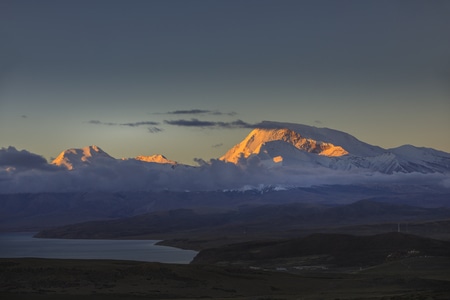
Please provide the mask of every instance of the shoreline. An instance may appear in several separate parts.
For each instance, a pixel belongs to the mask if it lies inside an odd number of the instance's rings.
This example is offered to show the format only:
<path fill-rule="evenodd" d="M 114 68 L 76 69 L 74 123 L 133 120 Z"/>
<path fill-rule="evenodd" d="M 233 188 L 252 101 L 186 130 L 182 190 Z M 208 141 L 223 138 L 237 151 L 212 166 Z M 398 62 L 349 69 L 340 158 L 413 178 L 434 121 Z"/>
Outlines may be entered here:
<path fill-rule="evenodd" d="M 150 239 L 96 239 L 52 238 L 45 238 L 35 237 L 35 232 L 10 232 L 10 233 L 0 233 L 0 243 L 4 246 L 0 250 L 0 258 L 21 258 L 64 259 L 78 259 L 127 260 L 145 262 L 174 263 L 179 264 L 189 264 L 198 253 L 198 251 L 187 249 L 183 249 L 166 244 L 161 244 L 162 240 Z"/>

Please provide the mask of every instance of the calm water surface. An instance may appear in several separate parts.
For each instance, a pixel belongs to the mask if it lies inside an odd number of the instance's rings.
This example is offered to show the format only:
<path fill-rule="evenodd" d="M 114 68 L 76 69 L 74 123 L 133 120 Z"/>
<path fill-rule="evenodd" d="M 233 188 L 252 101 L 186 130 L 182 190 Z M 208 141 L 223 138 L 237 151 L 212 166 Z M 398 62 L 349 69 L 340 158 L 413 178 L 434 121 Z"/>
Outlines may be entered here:
<path fill-rule="evenodd" d="M 185 264 L 190 262 L 197 253 L 196 251 L 176 249 L 178 248 L 155 245 L 156 240 L 101 240 L 67 239 L 49 239 L 33 238 L 34 233 L 0 233 L 0 258 L 7 258 L 29 257 L 46 258 L 75 259 L 107 259 L 130 260 Z"/>

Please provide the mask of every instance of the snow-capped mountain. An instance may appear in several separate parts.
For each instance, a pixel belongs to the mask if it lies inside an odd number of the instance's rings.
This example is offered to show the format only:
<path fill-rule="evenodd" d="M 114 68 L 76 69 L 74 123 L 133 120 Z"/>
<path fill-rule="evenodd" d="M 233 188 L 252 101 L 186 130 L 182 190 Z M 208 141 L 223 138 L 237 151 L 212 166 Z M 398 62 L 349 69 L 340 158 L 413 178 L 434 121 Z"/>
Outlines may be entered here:
<path fill-rule="evenodd" d="M 429 148 L 421 147 L 415 147 L 411 145 L 405 145 L 395 148 L 387 149 L 392 153 L 398 158 L 400 166 L 404 169 L 405 172 L 412 172 L 415 170 L 423 173 L 438 172 L 444 173 L 449 172 L 450 168 L 450 154 L 445 152 Z"/>
<path fill-rule="evenodd" d="M 113 162 L 115 159 L 100 148 L 94 145 L 81 148 L 72 148 L 64 151 L 59 154 L 51 163 L 58 166 L 65 166 L 69 170 L 71 170 L 83 166 L 89 165 L 93 163 L 103 162 L 107 163 L 109 162 Z"/>
<path fill-rule="evenodd" d="M 79 169 L 77 168 L 98 165 L 112 166 L 114 164 L 126 165 L 135 164 L 140 164 L 143 166 L 149 167 L 148 163 L 154 164 L 152 166 L 161 165 L 177 165 L 177 162 L 172 160 L 167 159 L 164 155 L 158 154 L 147 156 L 138 156 L 134 158 L 124 159 L 117 159 L 109 155 L 98 146 L 93 145 L 82 148 L 71 148 L 60 153 L 51 163 L 58 166 L 63 166 L 70 170 Z"/>
<path fill-rule="evenodd" d="M 0 193 L 32 192 L 127 191 L 214 191 L 222 190 L 237 191 L 252 189 L 266 190 L 268 186 L 277 190 L 321 185 L 386 184 L 430 185 L 450 189 L 450 153 L 407 145 L 396 148 L 386 149 L 365 143 L 346 133 L 336 130 L 289 123 L 263 122 L 259 128 L 255 128 L 243 141 L 235 146 L 219 159 L 213 159 L 195 166 L 179 164 L 159 154 L 125 159 L 115 159 L 97 146 L 64 150 L 50 165 L 43 157 L 25 150 L 19 151 L 13 147 L 0 148 Z"/>
<path fill-rule="evenodd" d="M 323 167 L 338 170 L 364 170 L 390 174 L 398 172 L 405 173 L 417 172 L 424 173 L 445 173 L 450 172 L 450 154 L 428 148 L 420 148 L 409 145 L 391 149 L 385 149 L 365 143 L 346 133 L 332 129 L 296 124 L 272 122 L 263 122 L 261 128 L 254 129 L 243 141 L 232 148 L 219 159 L 239 165 L 245 165 L 252 161 L 256 161 L 262 165 L 273 167 L 277 166 L 314 167 Z"/>
<path fill-rule="evenodd" d="M 349 153 L 340 146 L 333 145 L 333 144 L 320 141 L 307 137 L 287 128 L 281 128 L 279 129 L 255 129 L 240 143 L 227 152 L 221 159 L 230 162 L 237 163 L 241 156 L 247 158 L 253 154 L 264 153 L 274 148 L 280 151 L 284 144 L 288 144 L 299 150 L 310 153 L 326 156 L 341 156 L 346 155 Z M 266 145 L 275 141 L 278 146 L 273 147 Z M 290 153 L 294 150 L 292 149 L 284 149 Z M 261 149 L 261 147 L 268 148 L 266 149 Z"/>
<path fill-rule="evenodd" d="M 420 148 L 408 145 L 390 149 L 385 149 L 365 143 L 344 132 L 326 128 L 320 128 L 298 124 L 272 122 L 264 121 L 259 128 L 255 128 L 243 141 L 236 145 L 223 155 L 220 160 L 244 168 L 249 165 L 259 165 L 268 169 L 289 167 L 299 170 L 317 168 L 344 171 L 352 171 L 377 172 L 386 174 L 419 172 L 420 173 L 450 173 L 450 154 L 428 148 Z M 121 166 L 141 166 L 143 170 L 153 169 L 158 171 L 165 166 L 175 168 L 178 164 L 160 154 L 149 156 L 138 156 L 134 158 L 117 160 L 96 146 L 90 146 L 85 148 L 64 150 L 51 164 L 64 166 L 69 170 L 96 165 L 110 166 L 117 164 Z"/>
<path fill-rule="evenodd" d="M 148 156 L 144 156 L 142 155 L 135 157 L 135 160 L 146 162 L 157 163 L 164 164 L 168 164 L 175 165 L 178 163 L 175 161 L 167 159 L 164 155 L 158 154 L 154 154 L 156 155 Z"/>

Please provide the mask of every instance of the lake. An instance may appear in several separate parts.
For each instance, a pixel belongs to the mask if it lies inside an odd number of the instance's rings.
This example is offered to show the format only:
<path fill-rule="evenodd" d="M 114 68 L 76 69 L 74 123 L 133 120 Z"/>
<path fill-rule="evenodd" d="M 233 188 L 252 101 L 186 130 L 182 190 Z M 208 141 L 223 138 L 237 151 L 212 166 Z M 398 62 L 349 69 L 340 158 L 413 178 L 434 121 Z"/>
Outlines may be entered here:
<path fill-rule="evenodd" d="M 33 238 L 34 233 L 0 233 L 0 258 L 7 258 L 31 257 L 42 258 L 75 259 L 106 259 L 129 260 L 168 263 L 188 264 L 197 253 L 196 251 L 186 250 L 171 247 L 155 245 L 158 241 L 156 240 L 99 240 L 77 239 L 49 239 Z"/>

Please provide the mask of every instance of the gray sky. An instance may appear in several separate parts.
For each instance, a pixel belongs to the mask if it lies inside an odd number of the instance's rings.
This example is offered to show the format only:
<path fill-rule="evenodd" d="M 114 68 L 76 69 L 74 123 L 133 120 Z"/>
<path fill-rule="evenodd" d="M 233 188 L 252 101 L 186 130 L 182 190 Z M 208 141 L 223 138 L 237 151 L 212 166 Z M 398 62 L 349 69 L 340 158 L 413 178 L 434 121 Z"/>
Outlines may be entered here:
<path fill-rule="evenodd" d="M 243 139 L 250 130 L 238 124 L 253 124 L 265 120 L 306 124 L 345 131 L 366 142 L 387 148 L 408 144 L 429 147 L 450 152 L 450 1 L 444 1 L 222 1 L 97 1 L 40 1 L 2 0 L 0 7 L 0 147 L 14 146 L 51 158 L 67 148 L 96 144 L 114 157 L 130 157 L 160 153 L 171 159 L 192 164 L 194 158 L 217 158 Z"/>

